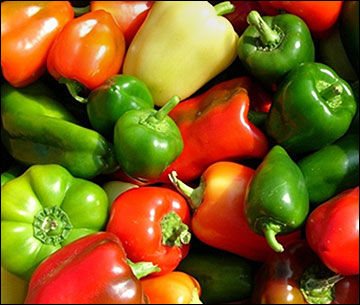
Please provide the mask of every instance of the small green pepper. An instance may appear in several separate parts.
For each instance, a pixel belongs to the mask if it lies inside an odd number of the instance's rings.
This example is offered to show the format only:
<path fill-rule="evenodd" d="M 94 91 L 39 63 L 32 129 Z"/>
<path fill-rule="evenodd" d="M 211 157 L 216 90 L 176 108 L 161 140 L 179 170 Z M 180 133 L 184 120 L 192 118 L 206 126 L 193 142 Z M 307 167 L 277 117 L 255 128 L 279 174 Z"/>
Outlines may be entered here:
<path fill-rule="evenodd" d="M 293 162 L 285 150 L 280 146 L 274 146 L 257 169 L 247 187 L 244 208 L 247 221 L 253 230 L 258 234 L 265 235 L 270 246 L 277 252 L 283 252 L 283 247 L 276 240 L 276 234 L 286 234 L 294 231 L 300 227 L 304 222 L 307 216 L 309 209 L 309 199 L 304 177 L 301 171 L 295 162 Z"/>
<path fill-rule="evenodd" d="M 115 154 L 118 162 L 123 171 L 130 177 L 140 180 L 148 181 L 155 180 L 160 177 L 164 170 L 179 156 L 183 149 L 183 141 L 180 131 L 175 123 L 167 114 L 180 102 L 180 98 L 175 96 L 158 111 L 154 110 L 132 110 L 127 112 L 119 118 L 115 126 L 114 137 Z"/>
<path fill-rule="evenodd" d="M 238 44 L 238 55 L 241 61 L 248 70 L 258 79 L 267 84 L 277 83 L 292 69 L 300 63 L 314 61 L 314 46 L 309 29 L 302 19 L 292 14 L 283 14 L 273 17 L 266 17 L 262 18 L 257 11 L 251 11 L 246 19 L 250 25 L 244 32 L 240 38 Z"/>
<path fill-rule="evenodd" d="M 116 121 L 126 112 L 130 110 L 149 109 L 154 108 L 154 102 L 151 94 L 145 83 L 133 76 L 123 75 L 116 75 L 111 77 L 102 85 L 91 92 L 87 100 L 87 110 L 90 122 L 93 128 L 100 133 L 106 136 L 112 136 Z"/>

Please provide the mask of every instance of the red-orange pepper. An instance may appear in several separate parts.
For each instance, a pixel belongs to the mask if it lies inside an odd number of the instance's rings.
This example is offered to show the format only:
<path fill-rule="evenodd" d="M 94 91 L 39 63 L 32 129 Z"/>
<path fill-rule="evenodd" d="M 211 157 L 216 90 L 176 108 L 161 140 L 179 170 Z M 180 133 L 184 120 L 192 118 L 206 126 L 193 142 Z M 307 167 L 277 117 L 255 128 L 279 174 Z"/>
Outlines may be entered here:
<path fill-rule="evenodd" d="M 5 1 L 1 3 L 1 62 L 2 72 L 5 78 L 12 86 L 19 87 L 25 86 L 33 82 L 40 77 L 45 70 L 48 53 L 55 37 L 60 31 L 74 16 L 74 12 L 69 1 Z"/>

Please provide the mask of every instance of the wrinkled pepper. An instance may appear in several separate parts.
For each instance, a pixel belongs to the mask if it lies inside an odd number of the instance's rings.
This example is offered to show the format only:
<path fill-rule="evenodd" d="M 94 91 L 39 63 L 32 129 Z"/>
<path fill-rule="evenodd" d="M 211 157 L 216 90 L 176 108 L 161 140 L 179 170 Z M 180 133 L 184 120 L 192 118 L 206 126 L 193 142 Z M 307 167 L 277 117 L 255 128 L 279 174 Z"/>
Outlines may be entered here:
<path fill-rule="evenodd" d="M 90 122 L 94 129 L 103 135 L 108 136 L 112 135 L 116 121 L 126 112 L 130 110 L 148 109 L 152 109 L 154 106 L 152 95 L 146 85 L 140 80 L 133 76 L 121 75 L 115 75 L 106 80 L 102 85 L 91 91 L 87 99 L 87 111 Z"/>
<path fill-rule="evenodd" d="M 201 95 L 187 100 L 181 103 L 170 112 L 170 116 L 174 119 L 180 130 L 184 143 L 184 149 L 182 153 L 169 167 L 163 174 L 160 180 L 163 182 L 168 182 L 168 174 L 175 170 L 180 180 L 187 182 L 197 178 L 213 163 L 230 159 L 261 158 L 268 152 L 268 145 L 267 140 L 264 134 L 248 120 L 249 102 L 248 92 L 252 86 L 251 78 L 243 77 L 220 83 Z"/>
<path fill-rule="evenodd" d="M 74 12 L 69 1 L 1 1 L 1 64 L 2 72 L 5 78 L 12 86 L 19 87 L 25 86 L 33 82 L 41 76 L 46 69 L 46 62 L 49 51 L 56 36 L 61 30 L 74 16 Z"/>
<path fill-rule="evenodd" d="M 180 102 L 179 97 L 175 96 L 159 110 L 149 109 L 136 110 L 128 111 L 117 120 L 114 131 L 114 146 L 116 158 L 122 170 L 130 177 L 143 181 L 153 181 L 159 178 L 165 170 L 181 153 L 184 145 L 180 131 L 177 125 L 167 114 Z"/>
<path fill-rule="evenodd" d="M 314 61 L 315 51 L 314 46 L 310 32 L 305 23 L 299 17 L 289 14 L 284 14 L 273 17 L 266 17 L 262 18 L 257 11 L 251 11 L 247 18 L 249 26 L 241 36 L 238 43 L 238 55 L 241 61 L 252 75 L 266 84 L 279 83 L 288 72 L 301 63 Z"/>
<path fill-rule="evenodd" d="M 192 233 L 202 242 L 210 246 L 230 252 L 251 260 L 260 261 L 264 261 L 272 251 L 264 237 L 259 235 L 252 231 L 245 218 L 244 209 L 244 203 L 246 187 L 254 173 L 254 169 L 232 162 L 218 162 L 213 164 L 207 169 L 203 173 L 199 187 L 194 189 L 188 186 L 178 179 L 175 172 L 170 174 L 170 178 L 173 184 L 187 199 L 189 204 L 194 212 L 191 221 L 191 225 Z M 283 236 L 279 238 L 286 244 L 299 237 L 298 231 L 288 236 Z"/>
<path fill-rule="evenodd" d="M 350 189 L 343 192 L 317 207 L 309 216 L 306 223 L 306 237 L 310 246 L 317 254 L 325 265 L 333 271 L 342 275 L 354 275 L 359 274 L 359 187 Z"/>
<path fill-rule="evenodd" d="M 104 10 L 111 14 L 119 26 L 121 31 L 124 35 L 126 41 L 126 45 L 129 46 L 132 40 L 146 18 L 152 5 L 153 5 L 154 1 L 90 1 L 90 7 L 91 11 L 100 10 Z"/>
<path fill-rule="evenodd" d="M 222 304 L 246 299 L 251 296 L 255 269 L 249 261 L 239 256 L 223 251 L 219 251 L 211 249 L 206 249 L 206 251 L 201 251 L 195 252 L 192 250 L 189 254 L 180 264 L 177 269 L 186 273 L 192 276 L 198 280 L 202 290 L 201 299 L 205 304 Z"/>
<path fill-rule="evenodd" d="M 80 126 L 70 113 L 59 103 L 55 99 L 52 92 L 41 83 L 35 83 L 23 88 L 14 88 L 5 83 L 1 89 L 1 115 L 3 127 L 2 132 L 2 140 L 12 157 L 21 162 L 29 165 L 36 164 L 58 164 L 63 166 L 75 176 L 82 178 L 91 178 L 101 173 L 113 171 L 117 168 L 111 145 L 101 135 L 94 131 Z"/>
<path fill-rule="evenodd" d="M 300 154 L 314 151 L 334 142 L 346 133 L 356 112 L 357 107 L 351 87 L 343 80 L 329 67 L 323 64 L 317 63 L 305 63 L 299 65 L 291 71 L 277 89 L 269 115 L 266 124 L 267 133 L 279 144 L 285 148 L 290 154 Z"/>
<path fill-rule="evenodd" d="M 8 182 L 1 188 L 1 263 L 5 269 L 25 279 L 29 279 L 35 269 L 41 261 L 65 245 L 81 237 L 97 232 L 105 227 L 108 217 L 108 199 L 104 190 L 94 183 L 74 177 L 65 169 L 58 165 L 33 165 L 23 175 Z"/>
<path fill-rule="evenodd" d="M 355 134 L 351 134 L 346 136 L 345 136 L 333 144 L 329 145 L 314 153 L 298 161 L 298 164 L 304 176 L 309 195 L 310 202 L 314 204 L 318 204 L 327 200 L 345 190 L 359 185 L 359 137 Z"/>
<path fill-rule="evenodd" d="M 233 11 L 234 6 L 227 2 L 221 3 L 213 7 L 208 1 L 157 1 L 152 7 L 147 18 L 130 45 L 125 58 L 123 70 L 124 74 L 136 76 L 147 84 L 154 98 L 156 106 L 163 106 L 173 95 L 177 95 L 183 100 L 193 94 L 211 79 L 227 68 L 236 59 L 236 45 L 238 38 L 231 24 L 223 15 Z"/>
<path fill-rule="evenodd" d="M 261 234 L 265 236 L 271 248 L 277 252 L 281 252 L 284 250 L 280 243 L 276 241 L 276 235 L 290 233 L 299 228 L 305 221 L 308 215 L 309 207 L 309 202 L 308 193 L 304 177 L 301 171 L 297 165 L 289 156 L 285 150 L 280 146 L 274 146 L 256 170 L 247 187 L 244 204 L 244 209 L 247 221 L 251 227 L 257 234 Z"/>
<path fill-rule="evenodd" d="M 146 298 L 142 289 L 141 284 L 128 264 L 127 257 L 121 242 L 115 235 L 110 233 L 100 232 L 83 238 L 68 245 L 55 253 L 42 263 L 36 270 L 29 284 L 29 288 L 25 304 L 146 304 Z"/>
<path fill-rule="evenodd" d="M 189 231 L 190 215 L 190 211 L 184 198 L 176 192 L 168 188 L 154 187 L 140 187 L 129 190 L 117 197 L 111 208 L 110 217 L 106 230 L 113 233 L 119 237 L 130 260 L 134 262 L 139 262 L 144 261 L 151 262 L 162 270 L 155 274 L 157 276 L 165 274 L 174 270 L 180 262 L 188 253 L 191 236 Z"/>

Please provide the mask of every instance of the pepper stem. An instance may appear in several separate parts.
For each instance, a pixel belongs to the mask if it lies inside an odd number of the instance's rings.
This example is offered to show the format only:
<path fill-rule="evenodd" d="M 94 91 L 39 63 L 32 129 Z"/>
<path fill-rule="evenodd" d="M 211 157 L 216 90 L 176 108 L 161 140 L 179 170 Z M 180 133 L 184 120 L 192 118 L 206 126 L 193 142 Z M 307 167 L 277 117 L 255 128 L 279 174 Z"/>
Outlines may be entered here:
<path fill-rule="evenodd" d="M 85 87 L 77 81 L 62 77 L 59 79 L 59 83 L 61 84 L 65 84 L 69 92 L 74 99 L 81 103 L 87 103 L 89 99 L 79 96 L 80 92 L 84 91 Z"/>
<path fill-rule="evenodd" d="M 226 14 L 233 13 L 235 11 L 235 7 L 234 5 L 229 2 L 231 1 L 227 1 L 219 3 L 214 6 L 215 11 L 218 16 L 222 16 Z"/>
<path fill-rule="evenodd" d="M 182 247 L 183 244 L 190 244 L 191 234 L 187 225 L 183 223 L 181 218 L 176 212 L 172 211 L 165 215 L 161 221 L 162 235 L 162 245 L 167 246 L 173 247 L 172 246 Z"/>
<path fill-rule="evenodd" d="M 83 7 L 73 7 L 75 17 L 78 17 L 83 15 L 89 12 L 90 10 L 90 5 Z"/>
<path fill-rule="evenodd" d="M 336 97 L 337 96 L 341 95 L 343 91 L 343 87 L 338 82 L 327 87 L 319 93 L 324 100 L 328 101 Z"/>
<path fill-rule="evenodd" d="M 157 120 L 160 121 L 161 121 L 171 112 L 181 100 L 178 96 L 174 96 L 154 115 Z"/>
<path fill-rule="evenodd" d="M 199 297 L 199 293 L 197 288 L 194 288 L 192 293 L 192 297 L 189 304 L 203 304 L 200 299 Z"/>
<path fill-rule="evenodd" d="M 278 43 L 280 39 L 280 36 L 276 32 L 271 29 L 267 23 L 263 20 L 258 12 L 253 10 L 248 14 L 247 21 L 250 25 L 255 27 L 258 32 L 260 36 L 260 39 L 264 46 L 268 46 L 269 47 L 274 45 Z"/>
<path fill-rule="evenodd" d="M 273 250 L 277 252 L 283 252 L 284 250 L 283 246 L 276 240 L 276 234 L 280 231 L 280 227 L 277 225 L 271 223 L 269 224 L 264 224 L 263 227 L 264 234 L 268 243 Z"/>
<path fill-rule="evenodd" d="M 127 262 L 133 273 L 138 280 L 152 273 L 156 273 L 161 272 L 161 268 L 160 268 L 156 265 L 155 265 L 151 262 L 141 262 L 135 263 L 128 259 L 127 258 Z"/>

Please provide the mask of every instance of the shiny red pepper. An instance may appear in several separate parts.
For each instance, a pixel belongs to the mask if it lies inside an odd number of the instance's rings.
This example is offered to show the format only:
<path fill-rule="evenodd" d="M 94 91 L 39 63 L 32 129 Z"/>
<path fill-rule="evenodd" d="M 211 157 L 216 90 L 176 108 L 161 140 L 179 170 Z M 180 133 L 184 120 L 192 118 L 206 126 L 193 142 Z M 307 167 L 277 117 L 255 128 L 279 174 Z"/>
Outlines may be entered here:
<path fill-rule="evenodd" d="M 19 87 L 25 86 L 35 81 L 46 70 L 46 60 L 51 46 L 56 36 L 60 31 L 74 16 L 74 12 L 69 1 L 1 1 L 1 62 L 2 72 L 5 78 L 12 86 Z"/>
<path fill-rule="evenodd" d="M 306 237 L 310 246 L 318 255 L 326 266 L 334 272 L 344 275 L 354 275 L 359 274 L 359 187 L 345 191 L 317 207 L 309 216 L 306 225 Z"/>

